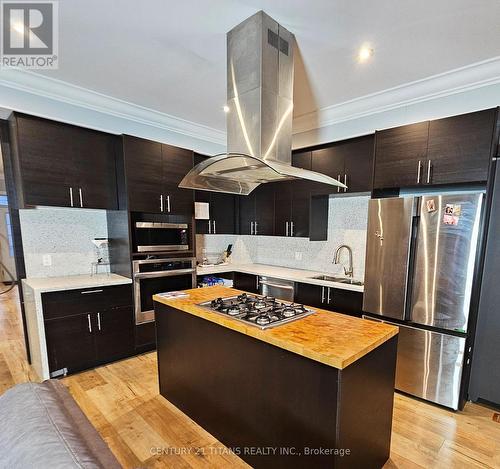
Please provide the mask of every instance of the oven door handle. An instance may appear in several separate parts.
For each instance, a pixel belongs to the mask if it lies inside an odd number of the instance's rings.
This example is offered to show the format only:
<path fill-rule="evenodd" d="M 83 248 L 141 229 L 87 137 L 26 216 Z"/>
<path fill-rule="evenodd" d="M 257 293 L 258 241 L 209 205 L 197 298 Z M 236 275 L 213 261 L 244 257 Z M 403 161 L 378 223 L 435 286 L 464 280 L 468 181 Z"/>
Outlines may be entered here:
<path fill-rule="evenodd" d="M 144 279 L 155 278 L 175 276 L 185 274 L 195 273 L 196 269 L 190 269 L 182 269 L 167 271 L 145 272 L 139 273 L 135 273 L 134 276 L 135 279 Z"/>

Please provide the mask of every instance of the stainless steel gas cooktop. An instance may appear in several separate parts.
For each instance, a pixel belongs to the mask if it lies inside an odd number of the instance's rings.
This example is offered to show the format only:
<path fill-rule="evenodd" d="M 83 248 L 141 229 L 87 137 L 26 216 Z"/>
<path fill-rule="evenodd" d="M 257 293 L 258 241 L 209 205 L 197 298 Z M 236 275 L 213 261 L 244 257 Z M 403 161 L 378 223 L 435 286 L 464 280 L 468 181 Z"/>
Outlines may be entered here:
<path fill-rule="evenodd" d="M 307 308 L 302 305 L 278 300 L 272 297 L 262 297 L 255 295 L 244 293 L 241 295 L 216 299 L 211 301 L 201 303 L 198 305 L 207 309 L 243 322 L 262 329 L 267 329 L 273 327 L 306 317 L 315 311 Z"/>

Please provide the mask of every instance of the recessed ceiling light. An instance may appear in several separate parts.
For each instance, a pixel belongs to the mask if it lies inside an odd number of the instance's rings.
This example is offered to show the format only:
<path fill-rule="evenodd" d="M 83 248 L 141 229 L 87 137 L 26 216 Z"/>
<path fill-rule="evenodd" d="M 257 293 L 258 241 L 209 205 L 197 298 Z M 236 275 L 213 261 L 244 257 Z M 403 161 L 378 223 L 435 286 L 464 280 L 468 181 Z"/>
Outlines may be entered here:
<path fill-rule="evenodd" d="M 360 49 L 358 53 L 358 58 L 359 62 L 365 62 L 373 56 L 374 50 L 370 46 L 366 45 L 365 45 L 360 48 Z"/>
<path fill-rule="evenodd" d="M 229 106 L 225 105 L 223 107 L 223 111 L 226 113 L 228 113 L 230 110 Z"/>

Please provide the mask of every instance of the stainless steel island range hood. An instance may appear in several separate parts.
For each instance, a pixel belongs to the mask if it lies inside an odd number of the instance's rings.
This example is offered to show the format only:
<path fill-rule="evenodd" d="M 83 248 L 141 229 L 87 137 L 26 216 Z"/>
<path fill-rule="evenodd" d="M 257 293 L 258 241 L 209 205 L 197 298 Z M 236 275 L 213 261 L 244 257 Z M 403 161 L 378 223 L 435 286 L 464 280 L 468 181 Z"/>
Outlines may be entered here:
<path fill-rule="evenodd" d="M 229 109 L 227 116 L 227 144 L 228 152 L 205 160 L 190 171 L 180 183 L 178 187 L 247 195 L 262 183 L 295 179 L 304 179 L 335 186 L 346 187 L 342 183 L 323 174 L 291 166 L 292 121 L 293 107 L 293 35 L 261 10 L 231 30 L 227 35 L 227 105 Z"/>

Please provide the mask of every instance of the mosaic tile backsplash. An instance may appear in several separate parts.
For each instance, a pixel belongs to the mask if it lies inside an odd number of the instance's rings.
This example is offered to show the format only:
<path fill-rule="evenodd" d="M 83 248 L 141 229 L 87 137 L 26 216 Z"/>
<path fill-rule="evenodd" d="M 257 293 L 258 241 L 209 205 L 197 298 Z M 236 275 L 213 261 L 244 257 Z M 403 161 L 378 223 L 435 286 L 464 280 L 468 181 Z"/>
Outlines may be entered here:
<path fill-rule="evenodd" d="M 96 261 L 96 254 L 95 247 L 91 240 L 97 237 L 107 237 L 107 227 L 106 212 L 102 210 L 74 209 L 43 207 L 33 209 L 20 210 L 20 218 L 27 277 L 50 277 L 91 273 L 91 262 Z M 48 254 L 51 258 L 52 266 L 44 266 L 43 257 Z"/>
<path fill-rule="evenodd" d="M 220 235 L 196 235 L 197 253 L 200 262 L 204 254 L 212 263 L 229 244 L 233 244 L 232 263 L 257 263 L 312 270 L 328 273 L 343 273 L 342 265 L 332 264 L 335 250 L 340 244 L 347 244 L 352 248 L 353 254 L 354 277 L 358 279 L 364 279 L 366 237 L 369 196 L 359 196 L 355 197 L 331 197 L 329 201 L 328 241 L 310 241 L 306 238 L 297 238 L 258 236 Z M 347 263 L 347 253 L 344 249 L 341 258 L 341 263 Z"/>

